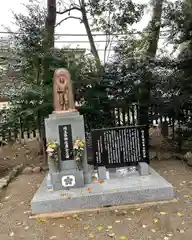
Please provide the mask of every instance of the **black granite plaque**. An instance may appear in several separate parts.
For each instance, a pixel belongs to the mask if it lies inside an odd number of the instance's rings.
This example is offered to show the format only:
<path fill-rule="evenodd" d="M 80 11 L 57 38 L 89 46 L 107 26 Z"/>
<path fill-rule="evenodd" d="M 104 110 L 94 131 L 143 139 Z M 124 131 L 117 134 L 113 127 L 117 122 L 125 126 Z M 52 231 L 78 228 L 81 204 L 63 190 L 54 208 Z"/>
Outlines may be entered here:
<path fill-rule="evenodd" d="M 61 156 L 61 160 L 63 161 L 68 160 L 72 160 L 73 158 L 73 147 L 72 132 L 71 125 L 62 125 L 60 126 L 59 127 L 59 132 L 60 144 Z"/>
<path fill-rule="evenodd" d="M 143 127 L 132 126 L 130 127 L 123 127 L 104 129 L 93 130 L 92 133 L 93 152 L 94 156 L 94 164 L 98 166 L 116 167 L 123 166 L 136 165 L 140 161 L 144 161 L 147 156 L 146 151 L 146 147 L 144 134 L 145 128 Z"/>

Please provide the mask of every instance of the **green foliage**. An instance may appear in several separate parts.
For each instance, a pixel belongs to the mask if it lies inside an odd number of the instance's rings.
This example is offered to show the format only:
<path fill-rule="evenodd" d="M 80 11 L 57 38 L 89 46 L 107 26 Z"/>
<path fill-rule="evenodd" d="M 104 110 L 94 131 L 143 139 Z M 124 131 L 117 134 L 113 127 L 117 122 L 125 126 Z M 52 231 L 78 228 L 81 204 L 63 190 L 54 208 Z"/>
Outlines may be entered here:
<path fill-rule="evenodd" d="M 143 4 L 135 4 L 134 1 L 130 0 L 117 1 L 107 0 L 90 0 L 89 3 L 90 15 L 93 16 L 93 25 L 97 31 L 101 31 L 101 30 L 107 34 L 117 34 L 121 32 L 127 32 L 128 28 L 135 23 L 139 22 L 141 19 L 145 5 Z"/>

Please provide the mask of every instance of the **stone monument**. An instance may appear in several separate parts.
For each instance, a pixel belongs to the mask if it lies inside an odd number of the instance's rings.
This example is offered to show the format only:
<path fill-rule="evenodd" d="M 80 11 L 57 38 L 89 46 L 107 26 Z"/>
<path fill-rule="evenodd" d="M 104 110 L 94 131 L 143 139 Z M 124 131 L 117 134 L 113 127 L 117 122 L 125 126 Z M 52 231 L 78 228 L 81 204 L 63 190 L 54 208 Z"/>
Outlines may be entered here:
<path fill-rule="evenodd" d="M 43 213 L 73 211 L 113 206 L 117 205 L 157 201 L 172 200 L 174 196 L 173 186 L 164 179 L 154 170 L 148 164 L 148 159 L 149 153 L 146 139 L 148 128 L 143 126 L 124 126 L 116 128 L 102 129 L 93 129 L 92 134 L 93 156 L 95 168 L 95 178 L 92 182 L 91 169 L 87 162 L 87 154 L 85 140 L 84 119 L 75 108 L 72 86 L 69 72 L 65 69 L 59 69 L 55 71 L 53 82 L 53 93 L 54 111 L 45 121 L 45 129 L 49 152 L 48 156 L 49 172 L 34 196 L 31 202 L 32 213 Z M 83 142 L 81 161 L 81 165 L 77 159 L 76 148 L 77 138 L 79 145 Z"/>
<path fill-rule="evenodd" d="M 75 104 L 70 73 L 65 69 L 57 69 L 54 74 L 53 83 L 53 100 L 54 110 L 52 114 L 45 120 L 45 129 L 47 142 L 51 141 L 55 141 L 59 144 L 58 159 L 59 164 L 58 164 L 56 169 L 52 159 L 48 156 L 49 172 L 47 178 L 47 185 L 49 189 L 56 190 L 60 190 L 65 189 L 82 187 L 86 184 L 91 183 L 91 172 L 88 165 L 87 160 L 86 145 L 84 151 L 82 158 L 82 169 L 78 169 L 76 162 L 74 158 L 73 149 L 73 145 L 74 141 L 78 138 L 85 142 L 85 138 L 84 119 L 75 108 Z"/>

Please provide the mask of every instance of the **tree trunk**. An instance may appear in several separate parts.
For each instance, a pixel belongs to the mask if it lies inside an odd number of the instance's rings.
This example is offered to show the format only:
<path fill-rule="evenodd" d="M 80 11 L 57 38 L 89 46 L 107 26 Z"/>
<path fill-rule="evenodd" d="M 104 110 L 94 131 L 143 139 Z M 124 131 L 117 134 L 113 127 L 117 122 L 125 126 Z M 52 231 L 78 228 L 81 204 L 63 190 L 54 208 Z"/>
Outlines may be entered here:
<path fill-rule="evenodd" d="M 152 18 L 150 22 L 147 30 L 149 31 L 149 38 L 148 47 L 146 51 L 145 61 L 153 60 L 155 58 L 158 46 L 159 37 L 161 25 L 161 21 L 163 5 L 164 0 L 154 0 L 153 5 L 153 11 Z M 152 74 L 150 71 L 146 71 L 143 78 L 143 89 L 140 91 L 142 92 L 140 102 L 140 117 L 139 115 L 140 120 L 139 121 L 141 125 L 149 125 L 148 108 L 150 102 L 151 82 Z"/>
<path fill-rule="evenodd" d="M 86 30 L 90 45 L 91 51 L 91 52 L 93 55 L 96 61 L 96 64 L 98 72 L 100 72 L 101 68 L 101 63 L 99 55 L 97 50 L 95 44 L 92 33 L 90 27 L 88 20 L 87 15 L 86 9 L 85 2 L 84 0 L 81 0 L 81 10 L 83 22 Z"/>
<path fill-rule="evenodd" d="M 45 38 L 46 45 L 48 48 L 49 49 L 53 47 L 54 47 L 54 36 L 56 20 L 56 0 L 47 0 L 47 14 L 45 26 L 46 30 L 46 40 Z"/>
<path fill-rule="evenodd" d="M 154 0 L 153 11 L 152 17 L 148 31 L 150 32 L 149 35 L 149 40 L 148 47 L 146 52 L 145 61 L 147 62 L 154 59 L 156 55 L 158 44 L 160 31 L 161 23 L 162 12 L 163 2 L 165 0 Z M 145 139 L 145 142 L 148 149 L 149 147 L 149 107 L 150 103 L 151 87 L 152 74 L 151 71 L 150 71 L 146 69 L 146 70 L 143 77 L 143 89 L 140 91 L 142 92 L 140 100 L 139 122 L 140 125 L 146 125 L 148 129 L 148 134 Z"/>
<path fill-rule="evenodd" d="M 51 59 L 51 51 L 54 47 L 54 38 L 56 19 L 56 0 L 47 0 L 47 15 L 45 23 L 45 27 L 44 44 L 44 50 L 43 69 L 43 78 L 42 89 L 45 89 L 47 84 L 49 84 L 50 71 Z M 42 122 L 40 121 L 44 121 L 41 116 L 39 111 L 38 120 L 38 125 L 40 133 L 40 149 L 44 150 L 43 151 L 44 156 L 46 156 L 46 150 L 45 146 L 46 142 L 45 136 L 45 132 L 43 131 L 44 125 L 42 127 Z"/>
<path fill-rule="evenodd" d="M 44 45 L 44 70 L 43 81 L 45 86 L 48 81 L 49 81 L 50 61 L 51 57 L 50 59 L 51 49 L 55 48 L 54 47 L 54 37 L 56 18 L 56 0 L 47 0 L 47 15 L 45 24 L 45 28 Z"/>
<path fill-rule="evenodd" d="M 153 6 L 153 10 L 152 19 L 150 23 L 151 26 L 149 30 L 150 34 L 149 45 L 146 53 L 147 57 L 154 58 L 156 55 L 158 44 L 160 31 L 161 25 L 161 19 L 162 15 L 163 5 L 164 0 L 154 0 Z"/>

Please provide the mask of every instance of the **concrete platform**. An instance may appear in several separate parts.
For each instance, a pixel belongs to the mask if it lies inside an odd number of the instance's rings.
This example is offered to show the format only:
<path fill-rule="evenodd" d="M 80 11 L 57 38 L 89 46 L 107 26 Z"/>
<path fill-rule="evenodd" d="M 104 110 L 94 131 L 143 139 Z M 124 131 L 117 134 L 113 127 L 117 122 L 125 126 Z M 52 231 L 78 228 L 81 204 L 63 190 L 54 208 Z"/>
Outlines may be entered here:
<path fill-rule="evenodd" d="M 32 212 L 35 214 L 45 213 L 58 212 L 72 211 L 82 209 L 88 209 L 120 205 L 141 203 L 155 201 L 161 201 L 170 200 L 174 199 L 174 195 L 173 186 L 160 176 L 157 172 L 150 168 L 150 175 L 146 176 L 141 176 L 137 175 L 117 178 L 112 178 L 108 180 L 105 180 L 102 184 L 98 183 L 92 183 L 87 185 L 83 188 L 73 189 L 68 191 L 64 190 L 52 192 L 48 192 L 46 185 L 46 177 L 32 200 L 31 204 Z M 87 190 L 90 188 L 91 192 Z"/>

